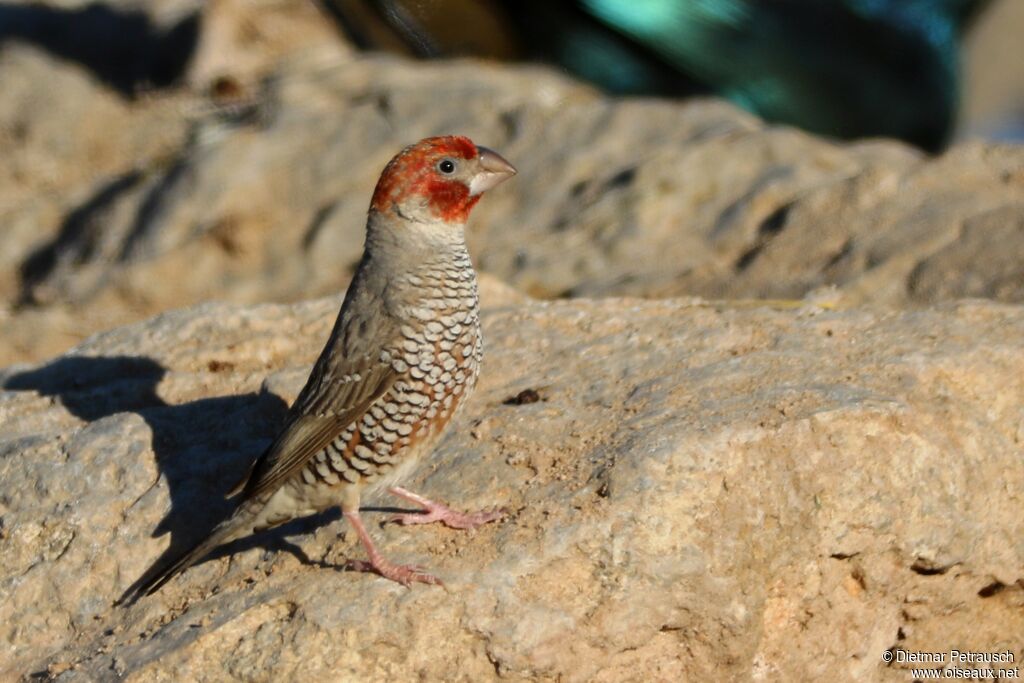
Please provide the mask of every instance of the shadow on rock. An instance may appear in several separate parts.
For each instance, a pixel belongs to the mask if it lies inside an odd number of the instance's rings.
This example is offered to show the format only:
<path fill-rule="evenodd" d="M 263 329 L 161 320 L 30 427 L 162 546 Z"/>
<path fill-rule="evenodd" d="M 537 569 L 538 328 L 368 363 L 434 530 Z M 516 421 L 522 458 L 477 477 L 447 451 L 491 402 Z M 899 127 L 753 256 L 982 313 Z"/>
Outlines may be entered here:
<path fill-rule="evenodd" d="M 36 305 L 50 303 L 59 296 L 69 300 L 82 297 L 70 297 L 60 281 L 47 286 L 47 282 L 63 268 L 68 271 L 73 271 L 91 259 L 105 255 L 112 261 L 122 255 L 108 253 L 119 245 L 111 245 L 117 235 L 112 235 L 110 214 L 125 195 L 137 187 L 143 178 L 142 172 L 136 170 L 118 177 L 101 188 L 94 196 L 68 214 L 54 240 L 40 247 L 26 258 L 19 270 L 21 285 L 18 302 L 19 306 Z M 93 289 L 100 284 L 95 282 Z"/>
<path fill-rule="evenodd" d="M 0 47 L 6 42 L 16 40 L 33 44 L 59 58 L 80 64 L 102 81 L 125 97 L 131 97 L 143 89 L 168 87 L 178 82 L 184 74 L 198 43 L 201 22 L 199 12 L 191 13 L 166 30 L 154 25 L 144 12 L 120 10 L 98 2 L 75 9 L 67 9 L 39 3 L 0 3 Z"/>
<path fill-rule="evenodd" d="M 202 399 L 178 405 L 167 404 L 156 392 L 167 370 L 151 358 L 123 356 L 93 357 L 63 356 L 44 366 L 11 375 L 1 385 L 6 390 L 29 390 L 54 397 L 75 416 L 90 422 L 121 412 L 135 412 L 152 428 L 153 450 L 160 473 L 167 481 L 171 508 L 153 532 L 153 536 L 171 533 L 170 547 L 152 566 L 161 567 L 191 547 L 234 510 L 234 503 L 223 496 L 281 427 L 287 410 L 284 400 L 265 392 Z M 283 549 L 295 555 L 304 564 L 315 564 L 300 549 L 286 542 L 282 537 L 340 517 L 335 510 L 222 546 L 208 556 L 207 560 L 253 547 Z"/>

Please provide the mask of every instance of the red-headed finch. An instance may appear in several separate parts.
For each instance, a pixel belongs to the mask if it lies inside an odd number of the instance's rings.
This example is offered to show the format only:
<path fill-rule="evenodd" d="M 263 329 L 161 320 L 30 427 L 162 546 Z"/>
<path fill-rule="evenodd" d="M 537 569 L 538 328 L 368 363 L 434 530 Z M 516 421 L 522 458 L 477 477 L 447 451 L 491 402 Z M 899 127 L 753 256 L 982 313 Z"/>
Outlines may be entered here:
<path fill-rule="evenodd" d="M 359 515 L 362 494 L 382 488 L 422 507 L 424 512 L 399 516 L 403 525 L 438 521 L 455 528 L 470 529 L 498 518 L 500 512 L 460 513 L 395 486 L 431 449 L 474 388 L 482 355 L 476 276 L 465 244 L 464 229 L 471 210 L 485 192 L 517 173 L 500 155 L 457 135 L 425 139 L 404 149 L 387 164 L 377 184 L 368 213 L 364 251 L 331 334 L 280 433 L 233 491 L 239 499 L 235 512 L 192 549 L 171 563 L 151 568 L 126 594 L 125 599 L 152 593 L 222 543 L 339 505 L 362 542 L 369 560 L 354 565 L 406 585 L 412 582 L 439 583 L 436 578 L 418 568 L 389 562 L 378 552 Z"/>

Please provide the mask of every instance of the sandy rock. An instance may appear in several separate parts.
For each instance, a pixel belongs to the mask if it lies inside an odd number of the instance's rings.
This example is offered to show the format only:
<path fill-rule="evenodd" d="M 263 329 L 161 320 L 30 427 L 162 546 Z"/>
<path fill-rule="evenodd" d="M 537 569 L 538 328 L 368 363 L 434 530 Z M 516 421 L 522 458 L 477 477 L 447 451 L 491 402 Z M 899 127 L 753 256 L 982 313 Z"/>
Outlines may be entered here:
<path fill-rule="evenodd" d="M 293 680 L 766 680 L 906 681 L 907 669 L 881 661 L 887 648 L 943 652 L 952 647 L 1024 656 L 1024 467 L 1019 454 L 1024 431 L 1024 308 L 972 300 L 913 312 L 765 308 L 691 300 L 503 302 L 484 311 L 487 354 L 480 389 L 457 425 L 408 485 L 469 509 L 501 504 L 509 518 L 469 534 L 434 528 L 371 527 L 387 555 L 432 567 L 448 586 L 403 588 L 374 577 L 335 570 L 349 557 L 362 557 L 356 540 L 334 513 L 237 543 L 126 610 L 110 604 L 170 543 L 185 543 L 228 511 L 221 495 L 269 441 L 330 328 L 338 298 L 290 306 L 207 304 L 104 333 L 49 363 L 0 371 L 0 654 L 5 678 L 48 671 L 60 681 Z M 534 389 L 539 401 L 513 400 Z"/>
<path fill-rule="evenodd" d="M 184 77 L 190 87 L 201 90 L 211 88 L 222 96 L 231 96 L 225 89 L 240 90 L 235 96 L 241 95 L 285 61 L 312 50 L 331 54 L 337 59 L 350 58 L 351 50 L 317 4 L 308 0 L 208 0 L 201 4 L 203 28 Z"/>
<path fill-rule="evenodd" d="M 146 100 L 129 102 L 99 84 L 84 68 L 52 58 L 37 47 L 10 42 L 0 52 L 0 146 L 4 151 L 4 162 L 0 167 L 0 220 L 4 227 L 4 248 L 0 250 L 0 294 L 6 302 L 17 300 L 22 283 L 19 270 L 29 266 L 35 255 L 47 245 L 61 243 L 77 236 L 67 226 L 76 224 L 75 216 L 90 213 L 104 204 L 104 197 L 130 184 L 124 177 L 129 173 L 170 156 L 183 144 L 188 125 L 175 106 L 180 100 L 158 103 Z"/>
<path fill-rule="evenodd" d="M 980 297 L 1017 301 L 1024 300 L 1024 240 L 1020 239 L 1024 232 L 1024 201 L 1020 207 L 1005 207 L 975 216 L 963 223 L 957 239 L 917 264 L 909 279 L 909 290 L 916 299 L 933 300 L 963 297 Z M 983 272 L 974 264 L 985 264 Z"/>
<path fill-rule="evenodd" d="M 426 135 L 458 131 L 499 149 L 521 169 L 518 178 L 481 204 L 474 218 L 470 245 L 481 267 L 534 297 L 614 296 L 800 297 L 822 286 L 837 285 L 848 303 L 921 304 L 966 292 L 1017 301 L 1023 276 L 1006 256 L 1018 252 L 1024 236 L 1010 228 L 1024 217 L 1024 149 L 968 143 L 932 160 L 891 141 L 840 146 L 790 129 L 770 127 L 718 101 L 614 100 L 543 68 L 499 66 L 477 62 L 419 63 L 376 57 L 355 58 L 325 42 L 280 61 L 269 78 L 246 84 L 234 100 L 217 105 L 187 94 L 188 134 L 176 129 L 173 152 L 140 165 L 123 160 L 104 171 L 106 180 L 76 189 L 77 205 L 38 203 L 32 187 L 12 203 L 23 240 L 35 229 L 34 258 L 7 290 L 46 309 L 117 322 L 214 298 L 236 302 L 293 301 L 342 290 L 361 249 L 364 210 L 381 166 L 400 146 Z M 12 316 L 13 339 L 46 337 L 31 319 Z M 42 355 L 23 343 L 8 352 L 7 361 Z M 130 136 L 144 136 L 158 124 L 125 125 Z M 993 273 L 987 264 L 1000 258 L 1005 265 Z M 183 106 L 169 95 L 164 106 Z M 104 328 L 78 324 L 86 332 Z"/>
<path fill-rule="evenodd" d="M 997 136 L 1020 143 L 1024 138 L 1024 60 L 1007 57 L 1018 53 L 1021 46 L 1017 38 L 1024 27 L 1024 4 L 1010 0 L 992 0 L 967 34 L 962 55 L 963 91 L 960 118 L 960 135 L 984 135 L 989 138 Z"/>
<path fill-rule="evenodd" d="M 85 270 L 86 289 L 103 292 L 84 307 L 82 297 L 67 299 L 39 279 L 89 244 L 93 261 L 116 261 L 140 231 L 147 205 L 152 209 L 161 180 L 184 150 L 196 122 L 244 117 L 253 111 L 252 96 L 267 73 L 292 57 L 311 51 L 343 61 L 349 50 L 313 4 L 304 0 L 110 0 L 101 4 L 83 0 L 42 3 L 14 1 L 4 9 L 4 39 L 0 55 L 0 146 L 4 151 L 4 163 L 0 169 L 0 217 L 4 241 L 0 254 L 0 321 L 6 332 L 0 340 L 0 366 L 21 359 L 47 357 L 63 351 L 95 331 L 136 320 L 168 307 L 173 295 L 153 303 Z M 167 83 L 154 83 L 148 70 L 169 59 L 178 61 Z M 117 198 L 130 191 L 142 194 L 148 203 L 126 207 Z M 20 307 L 26 300 L 46 301 L 47 306 Z M 175 34 L 202 29 L 175 43 Z M 170 272 L 170 282 L 183 275 Z M 183 53 L 169 57 L 160 51 Z M 194 302 L 183 298 L 176 306 Z"/>

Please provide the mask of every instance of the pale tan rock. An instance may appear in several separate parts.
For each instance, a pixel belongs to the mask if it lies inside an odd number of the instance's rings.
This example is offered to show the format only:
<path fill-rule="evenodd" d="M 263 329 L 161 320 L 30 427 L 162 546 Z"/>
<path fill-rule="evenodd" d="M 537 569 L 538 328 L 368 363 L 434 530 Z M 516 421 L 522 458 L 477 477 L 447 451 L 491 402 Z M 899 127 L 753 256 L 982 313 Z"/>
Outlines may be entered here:
<path fill-rule="evenodd" d="M 329 330 L 339 298 L 288 306 L 207 304 L 99 335 L 65 356 L 39 366 L 16 366 L 0 373 L 0 639 L 4 678 L 50 670 L 62 681 L 283 680 L 767 680 L 906 681 L 910 672 L 881 662 L 886 648 L 941 652 L 953 648 L 1024 653 L 1024 463 L 1019 456 L 1024 430 L 1024 308 L 972 300 L 909 312 L 770 308 L 695 300 L 527 302 L 490 307 L 484 313 L 487 354 L 480 389 L 459 422 L 409 486 L 465 507 L 506 506 L 509 519 L 468 534 L 433 528 L 372 528 L 389 556 L 429 565 L 449 586 L 407 588 L 333 568 L 361 551 L 336 515 L 239 543 L 126 610 L 110 604 L 160 553 L 169 539 L 150 536 L 166 515 L 175 540 L 196 534 L 228 509 L 220 495 L 275 433 L 287 396 L 303 378 Z M 540 401 L 507 401 L 527 388 L 537 390 Z M 282 547 L 285 539 L 310 559 L 308 565 Z"/>
<path fill-rule="evenodd" d="M 993 0 L 977 18 L 964 40 L 962 56 L 963 89 L 959 127 L 959 136 L 1000 135 L 1020 141 L 1023 121 L 1021 116 L 1024 106 L 1024 60 L 1017 58 L 1020 47 L 1019 37 L 1024 27 L 1024 4 L 1010 0 Z"/>
<path fill-rule="evenodd" d="M 200 4 L 203 20 L 202 32 L 186 74 L 187 84 L 197 89 L 224 87 L 226 82 L 236 83 L 244 89 L 252 88 L 284 61 L 310 51 L 332 54 L 337 60 L 350 57 L 350 48 L 340 39 L 340 35 L 315 2 L 304 0 L 207 0 Z"/>
<path fill-rule="evenodd" d="M 28 192 L 12 203 L 22 238 L 35 230 L 34 249 L 51 248 L 52 265 L 6 285 L 48 309 L 70 311 L 84 333 L 153 313 L 212 299 L 237 302 L 294 301 L 342 290 L 360 253 L 366 205 L 381 166 L 401 145 L 430 134 L 458 132 L 499 149 L 521 169 L 518 178 L 479 206 L 471 226 L 470 245 L 479 266 L 531 296 L 702 296 L 714 298 L 797 298 L 834 284 L 849 304 L 917 305 L 967 294 L 1019 301 L 1021 275 L 1006 260 L 1020 250 L 1024 236 L 1012 228 L 1024 214 L 1024 149 L 967 143 L 933 160 L 897 143 L 881 141 L 841 146 L 786 128 L 769 127 L 721 102 L 612 99 L 543 68 L 498 66 L 479 62 L 421 63 L 374 57 L 354 58 L 342 49 L 315 41 L 278 62 L 265 81 L 246 82 L 237 102 L 213 107 L 205 92 L 180 93 L 158 101 L 190 122 L 189 134 L 173 137 L 176 147 L 157 161 L 106 168 L 106 178 L 131 180 L 97 204 L 103 183 L 73 184 L 74 203 L 36 205 Z M 44 339 L 39 347 L 0 340 L 0 361 L 42 357 L 61 348 L 37 321 L 13 315 L 11 339 Z M 158 125 L 143 118 L 123 125 L 130 136 L 144 136 Z M 57 226 L 76 209 L 77 229 L 53 239 Z M 223 0 L 223 23 L 230 28 L 235 5 Z M 1008 263 L 993 272 L 992 261 Z"/>
<path fill-rule="evenodd" d="M 103 3 L 80 0 L 42 3 L 14 0 L 11 12 L 36 10 L 50 22 L 70 26 L 83 17 L 91 20 L 75 28 L 83 45 L 91 40 L 86 28 L 102 29 L 97 13 L 136 29 L 147 27 L 155 39 L 195 13 L 201 14 L 199 39 L 176 86 L 155 90 L 142 81 L 133 97 L 110 86 L 90 65 L 67 59 L 15 34 L 0 49 L 0 143 L 5 161 L 0 167 L 0 221 L 4 243 L 0 253 L 0 318 L 6 326 L 0 338 L 0 366 L 21 359 L 51 357 L 94 332 L 169 308 L 196 302 L 179 295 L 173 283 L 191 269 L 179 259 L 172 268 L 154 268 L 144 279 L 166 279 L 163 295 L 156 300 L 109 281 L 107 269 L 131 251 L 149 211 L 158 210 L 166 172 L 173 174 L 177 155 L 187 148 L 197 121 L 228 123 L 253 114 L 253 99 L 269 72 L 308 52 L 333 64 L 348 58 L 349 49 L 313 3 L 302 0 L 107 0 Z M 93 266 L 83 268 L 75 297 L 39 274 L 71 267 L 65 260 L 80 258 L 84 247 Z M 231 224 L 224 224 L 207 243 L 238 250 L 245 240 Z M 143 57 L 160 48 L 133 43 L 126 37 L 126 55 Z M 39 308 L 12 310 L 26 298 L 47 304 Z M 98 41 L 118 30 L 107 27 Z M 137 201 L 124 202 L 125 194 Z"/>
<path fill-rule="evenodd" d="M 85 214 L 103 207 L 105 197 L 130 188 L 147 167 L 159 167 L 161 160 L 174 155 L 184 141 L 188 123 L 179 110 L 181 99 L 174 96 L 158 103 L 147 99 L 130 103 L 100 84 L 82 67 L 55 59 L 35 47 L 13 42 L 0 51 L 0 145 L 4 152 L 4 163 L 0 165 L 0 222 L 3 226 L 3 247 L 0 251 L 0 295 L 6 303 L 17 300 L 21 284 L 18 270 L 29 262 L 34 253 L 59 239 L 62 225 L 66 226 L 77 209 Z"/>

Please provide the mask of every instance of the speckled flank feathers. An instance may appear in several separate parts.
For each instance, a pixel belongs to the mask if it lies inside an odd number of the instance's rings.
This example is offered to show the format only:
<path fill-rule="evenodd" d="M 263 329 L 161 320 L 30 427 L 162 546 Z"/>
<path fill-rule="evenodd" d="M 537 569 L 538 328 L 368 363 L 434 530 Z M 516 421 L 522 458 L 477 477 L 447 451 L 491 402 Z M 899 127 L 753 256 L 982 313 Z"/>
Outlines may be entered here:
<path fill-rule="evenodd" d="M 314 484 L 317 480 L 334 486 L 341 481 L 373 483 L 388 475 L 401 458 L 401 454 L 440 433 L 452 418 L 474 388 L 482 355 L 476 282 L 468 253 L 463 251 L 423 265 L 419 271 L 401 276 L 405 285 L 428 292 L 409 322 L 400 326 L 400 338 L 380 352 L 380 362 L 388 364 L 400 379 L 357 421 L 353 423 L 303 468 L 302 475 L 305 483 Z"/>
<path fill-rule="evenodd" d="M 306 384 L 290 410 L 284 428 L 232 493 L 240 493 L 237 510 L 191 551 L 166 566 L 154 566 L 121 599 L 152 592 L 221 543 L 338 505 L 361 539 L 370 561 L 353 565 L 405 584 L 412 582 L 439 583 L 436 578 L 415 567 L 391 564 L 378 553 L 358 514 L 362 493 L 395 484 L 430 450 L 474 389 L 483 354 L 476 278 L 464 240 L 465 219 L 482 194 L 516 173 L 513 167 L 495 153 L 458 136 L 429 138 L 405 149 L 386 166 L 375 191 L 368 216 L 365 249 L 331 335 Z M 423 507 L 425 513 L 400 516 L 403 525 L 439 521 L 454 528 L 472 528 L 500 517 L 499 512 L 460 513 L 398 487 L 388 490 Z"/>

